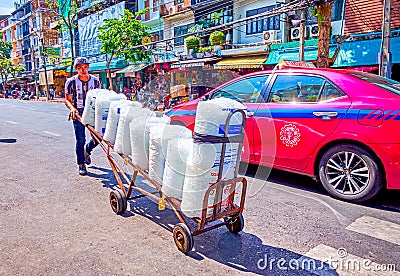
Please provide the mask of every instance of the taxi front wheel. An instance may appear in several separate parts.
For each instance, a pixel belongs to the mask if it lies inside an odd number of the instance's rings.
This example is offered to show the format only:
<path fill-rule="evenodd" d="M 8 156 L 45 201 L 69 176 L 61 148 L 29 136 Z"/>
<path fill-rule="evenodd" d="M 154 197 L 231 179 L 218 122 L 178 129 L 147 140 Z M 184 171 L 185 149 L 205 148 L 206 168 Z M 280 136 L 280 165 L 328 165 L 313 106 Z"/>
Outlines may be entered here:
<path fill-rule="evenodd" d="M 341 144 L 327 150 L 322 157 L 319 164 L 319 177 L 324 187 L 331 196 L 347 201 L 354 202 L 363 202 L 375 196 L 381 189 L 383 185 L 383 181 L 382 174 L 375 158 L 367 151 L 359 146 L 348 144 Z"/>

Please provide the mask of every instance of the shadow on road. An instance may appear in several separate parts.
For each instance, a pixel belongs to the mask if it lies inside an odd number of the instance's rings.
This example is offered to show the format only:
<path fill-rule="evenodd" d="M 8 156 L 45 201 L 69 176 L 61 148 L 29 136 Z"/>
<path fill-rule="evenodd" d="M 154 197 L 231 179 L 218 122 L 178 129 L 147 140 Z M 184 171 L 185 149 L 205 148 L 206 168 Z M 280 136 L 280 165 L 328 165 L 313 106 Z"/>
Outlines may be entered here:
<path fill-rule="evenodd" d="M 6 138 L 4 139 L 0 139 L 0 143 L 16 143 L 17 141 L 17 139 L 11 138 Z"/>
<path fill-rule="evenodd" d="M 267 167 L 244 163 L 241 163 L 240 168 L 240 173 L 246 176 L 262 180 L 267 180 L 270 182 L 277 184 L 302 190 L 316 194 L 324 195 L 328 194 L 320 183 L 307 176 L 269 168 Z M 399 213 L 400 211 L 400 191 L 398 190 L 388 190 L 384 188 L 375 198 L 363 203 L 352 203 L 355 204 L 377 209 Z"/>
<path fill-rule="evenodd" d="M 313 271 L 322 270 L 327 275 L 338 275 L 335 270 L 329 269 L 328 265 L 317 260 L 307 258 L 302 255 L 292 251 L 263 244 L 261 239 L 255 235 L 243 231 L 238 234 L 234 234 L 228 231 L 227 228 L 222 226 L 194 237 L 194 248 L 187 255 L 192 258 L 197 260 L 210 259 L 242 272 L 250 272 L 261 275 L 310 275 Z M 138 215 L 160 226 L 171 233 L 171 242 L 174 243 L 172 233 L 174 225 L 180 222 L 172 210 L 168 208 L 162 211 L 158 210 L 158 203 L 152 199 L 145 197 L 128 200 L 128 210 L 122 214 L 123 218 Z M 93 166 L 91 168 L 105 173 L 103 174 L 97 174 L 89 172 L 90 176 L 100 178 L 104 187 L 114 189 L 119 187 L 111 169 L 107 169 Z M 151 192 L 156 191 L 156 189 L 146 184 L 143 177 L 137 177 L 136 185 Z M 190 218 L 186 218 L 189 228 L 193 231 L 197 229 L 198 225 Z M 140 195 L 139 192 L 133 191 L 131 196 Z M 212 222 L 210 225 L 218 222 Z"/>

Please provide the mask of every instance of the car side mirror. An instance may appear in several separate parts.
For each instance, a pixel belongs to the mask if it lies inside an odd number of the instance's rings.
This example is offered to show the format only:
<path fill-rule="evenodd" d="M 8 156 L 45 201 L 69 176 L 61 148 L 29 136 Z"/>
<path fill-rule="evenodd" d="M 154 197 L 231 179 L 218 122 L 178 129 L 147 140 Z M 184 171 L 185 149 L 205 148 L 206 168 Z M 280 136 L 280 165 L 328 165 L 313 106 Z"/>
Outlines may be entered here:
<path fill-rule="evenodd" d="M 206 101 L 210 99 L 212 95 L 213 94 L 208 94 L 204 96 L 203 101 Z"/>

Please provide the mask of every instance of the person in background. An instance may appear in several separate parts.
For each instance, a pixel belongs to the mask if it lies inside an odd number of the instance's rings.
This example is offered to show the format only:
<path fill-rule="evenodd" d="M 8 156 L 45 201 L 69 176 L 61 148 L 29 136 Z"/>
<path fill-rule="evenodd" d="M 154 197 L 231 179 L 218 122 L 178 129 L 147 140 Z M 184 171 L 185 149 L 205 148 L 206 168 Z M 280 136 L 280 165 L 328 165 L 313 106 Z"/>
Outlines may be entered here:
<path fill-rule="evenodd" d="M 85 132 L 85 126 L 77 119 L 76 114 L 82 115 L 85 105 L 86 96 L 88 91 L 94 89 L 102 87 L 98 78 L 88 73 L 89 67 L 89 62 L 87 58 L 83 57 L 77 57 L 74 62 L 74 67 L 78 73 L 67 80 L 65 84 L 65 97 L 66 95 L 65 103 L 67 106 L 72 104 L 73 108 L 70 109 L 70 113 L 69 115 L 73 122 L 76 141 L 76 156 L 80 175 L 87 175 L 86 163 L 88 166 L 91 162 L 90 155 L 92 151 L 98 144 L 93 138 L 85 145 L 86 141 Z"/>
<path fill-rule="evenodd" d="M 53 88 L 51 87 L 49 90 L 49 95 L 51 100 L 54 100 L 54 93 L 55 93 Z"/>

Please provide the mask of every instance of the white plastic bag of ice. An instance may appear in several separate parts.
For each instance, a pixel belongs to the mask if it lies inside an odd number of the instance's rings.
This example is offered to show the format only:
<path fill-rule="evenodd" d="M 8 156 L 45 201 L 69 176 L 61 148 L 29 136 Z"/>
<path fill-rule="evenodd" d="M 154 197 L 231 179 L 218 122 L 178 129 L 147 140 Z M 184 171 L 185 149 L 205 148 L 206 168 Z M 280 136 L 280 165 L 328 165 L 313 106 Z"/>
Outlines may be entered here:
<path fill-rule="evenodd" d="M 108 113 L 105 131 L 103 138 L 105 140 L 111 143 L 111 144 L 115 144 L 115 142 L 120 114 L 127 110 L 132 106 L 140 108 L 142 107 L 142 104 L 136 101 L 125 100 L 122 100 L 118 101 L 114 101 L 110 103 L 109 111 Z"/>
<path fill-rule="evenodd" d="M 95 130 L 99 133 L 103 135 L 104 135 L 106 127 L 107 119 L 109 113 L 109 109 L 111 102 L 122 100 L 126 100 L 126 96 L 123 94 L 118 94 L 114 92 L 112 93 L 108 93 L 102 94 L 96 97 L 95 106 Z"/>
<path fill-rule="evenodd" d="M 105 89 L 92 89 L 87 92 L 85 102 L 85 107 L 82 116 L 82 123 L 90 125 L 94 127 L 95 125 L 95 105 L 96 97 L 97 97 L 104 94 L 110 93 L 114 93 L 113 91 Z"/>
<path fill-rule="evenodd" d="M 131 152 L 132 162 L 139 167 L 144 170 L 149 170 L 149 130 L 152 126 L 156 126 L 162 128 L 166 124 L 170 124 L 170 118 L 166 116 L 159 117 L 151 116 L 146 119 L 132 121 L 129 125 L 130 132 L 131 146 Z"/>
<path fill-rule="evenodd" d="M 202 205 L 207 189 L 218 180 L 218 176 L 220 165 L 220 159 L 222 148 L 222 144 L 193 143 L 193 148 L 190 152 L 187 159 L 187 163 L 182 195 L 181 209 L 184 214 L 190 217 L 201 217 Z M 221 179 L 230 179 L 234 178 L 236 168 L 238 152 L 238 143 L 227 143 L 224 158 L 223 168 L 221 176 Z M 208 207 L 212 206 L 214 203 L 215 191 L 210 193 L 210 196 L 208 202 Z M 222 197 L 223 202 L 229 195 L 229 186 L 225 187 Z M 208 214 L 212 211 L 212 207 L 207 209 Z"/>
<path fill-rule="evenodd" d="M 194 133 L 202 135 L 220 136 L 221 138 L 224 134 L 224 130 L 227 118 L 231 111 L 235 109 L 239 109 L 246 110 L 246 106 L 234 100 L 227 98 L 218 98 L 207 101 L 203 101 L 199 102 L 197 107 L 196 114 L 195 122 Z M 239 113 L 235 113 L 230 120 L 228 131 L 228 137 L 236 135 L 241 133 L 242 121 L 242 115 Z"/>
<path fill-rule="evenodd" d="M 165 165 L 166 158 L 166 154 L 169 140 L 177 138 L 192 138 L 192 132 L 187 128 L 183 126 L 175 125 L 170 125 L 166 124 L 162 127 L 156 126 L 151 127 L 149 130 L 150 139 L 149 144 L 149 177 L 154 180 L 161 184 L 163 183 L 163 177 Z"/>
<path fill-rule="evenodd" d="M 166 155 L 165 167 L 163 177 L 162 191 L 166 196 L 171 197 L 178 199 L 181 199 L 185 180 L 186 172 L 187 159 L 190 153 L 193 148 L 193 138 L 180 138 L 168 140 L 168 144 L 167 148 Z"/>
<path fill-rule="evenodd" d="M 114 146 L 114 150 L 118 153 L 121 153 L 127 155 L 131 155 L 131 146 L 130 125 L 131 122 L 135 123 L 146 122 L 150 116 L 155 116 L 154 112 L 146 108 L 142 108 L 135 106 L 131 106 L 126 110 L 121 113 L 118 124 L 116 138 Z"/>

